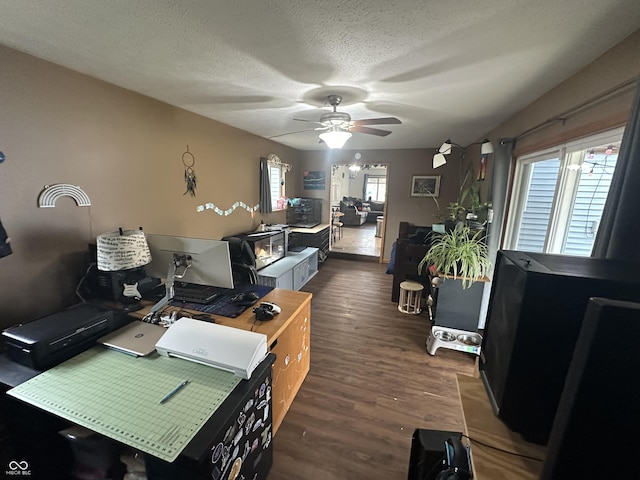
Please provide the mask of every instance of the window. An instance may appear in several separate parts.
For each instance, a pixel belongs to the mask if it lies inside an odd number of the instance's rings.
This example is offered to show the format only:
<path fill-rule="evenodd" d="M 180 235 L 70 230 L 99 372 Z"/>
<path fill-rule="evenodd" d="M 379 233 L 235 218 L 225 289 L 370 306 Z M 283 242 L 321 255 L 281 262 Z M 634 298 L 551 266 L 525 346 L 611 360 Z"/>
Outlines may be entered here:
<path fill-rule="evenodd" d="M 285 173 L 290 170 L 290 166 L 288 164 L 282 163 L 276 155 L 269 155 L 267 164 L 270 184 L 270 189 L 272 208 L 273 211 L 282 210 L 286 209 L 285 182 Z"/>
<path fill-rule="evenodd" d="M 523 251 L 587 256 L 591 253 L 615 168 L 623 130 L 618 130 L 590 137 L 518 158 L 514 175 L 514 185 L 506 230 L 504 248 Z"/>
<path fill-rule="evenodd" d="M 382 202 L 385 200 L 386 194 L 386 176 L 370 175 L 366 175 L 365 186 L 364 198 L 369 200 L 369 198 L 373 201 Z"/>

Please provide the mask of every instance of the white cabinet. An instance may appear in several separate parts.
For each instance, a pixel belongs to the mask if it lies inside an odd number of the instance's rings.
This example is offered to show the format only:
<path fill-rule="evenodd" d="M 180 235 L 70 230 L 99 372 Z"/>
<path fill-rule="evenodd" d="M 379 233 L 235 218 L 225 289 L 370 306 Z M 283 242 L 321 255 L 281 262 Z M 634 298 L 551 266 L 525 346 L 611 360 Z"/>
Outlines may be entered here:
<path fill-rule="evenodd" d="M 258 284 L 270 286 L 277 288 L 292 290 L 298 290 L 304 286 L 318 271 L 318 248 L 308 247 L 300 252 L 287 252 L 287 255 L 273 264 L 258 271 Z"/>

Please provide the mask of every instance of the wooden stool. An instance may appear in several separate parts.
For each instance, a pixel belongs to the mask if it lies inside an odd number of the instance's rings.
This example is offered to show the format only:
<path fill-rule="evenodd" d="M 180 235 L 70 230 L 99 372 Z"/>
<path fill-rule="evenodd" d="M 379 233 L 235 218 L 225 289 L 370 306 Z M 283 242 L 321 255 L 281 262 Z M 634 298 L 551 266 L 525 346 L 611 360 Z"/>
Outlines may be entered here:
<path fill-rule="evenodd" d="M 421 313 L 421 300 L 422 290 L 425 288 L 421 284 L 411 281 L 404 281 L 400 283 L 400 292 L 398 310 L 404 313 L 411 314 L 417 314 Z"/>

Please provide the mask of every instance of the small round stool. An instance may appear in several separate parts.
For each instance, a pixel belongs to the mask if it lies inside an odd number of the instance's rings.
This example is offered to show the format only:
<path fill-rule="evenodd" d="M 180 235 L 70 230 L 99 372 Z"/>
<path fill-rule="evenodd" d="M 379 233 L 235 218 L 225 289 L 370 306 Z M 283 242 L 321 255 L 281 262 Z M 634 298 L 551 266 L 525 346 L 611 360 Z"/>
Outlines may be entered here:
<path fill-rule="evenodd" d="M 398 309 L 401 312 L 409 314 L 417 314 L 421 313 L 421 307 L 420 309 L 422 291 L 424 287 L 419 283 L 411 281 L 404 281 L 400 283 L 400 293 Z"/>

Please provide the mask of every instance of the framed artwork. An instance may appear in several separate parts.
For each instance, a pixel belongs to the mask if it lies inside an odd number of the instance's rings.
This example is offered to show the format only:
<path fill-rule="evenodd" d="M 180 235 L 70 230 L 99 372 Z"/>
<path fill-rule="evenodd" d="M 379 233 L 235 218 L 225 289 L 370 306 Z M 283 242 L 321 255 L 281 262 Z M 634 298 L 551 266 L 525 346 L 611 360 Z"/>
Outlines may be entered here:
<path fill-rule="evenodd" d="M 305 171 L 303 174 L 303 188 L 306 190 L 325 190 L 325 171 Z"/>
<path fill-rule="evenodd" d="M 423 176 L 415 175 L 412 176 L 411 191 L 410 197 L 439 197 L 440 179 L 440 175 L 432 176 Z"/>

